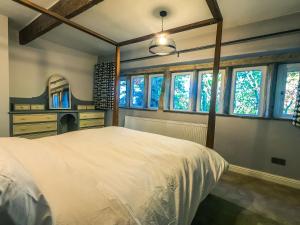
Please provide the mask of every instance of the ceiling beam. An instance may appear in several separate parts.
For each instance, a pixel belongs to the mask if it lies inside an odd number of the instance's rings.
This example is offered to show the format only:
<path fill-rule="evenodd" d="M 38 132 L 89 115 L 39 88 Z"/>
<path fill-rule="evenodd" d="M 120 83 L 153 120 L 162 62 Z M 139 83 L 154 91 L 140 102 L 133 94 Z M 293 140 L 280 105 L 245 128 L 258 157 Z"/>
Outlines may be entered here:
<path fill-rule="evenodd" d="M 116 46 L 118 43 L 113 40 L 106 37 L 89 29 L 74 22 L 62 16 L 55 12 L 53 12 L 40 6 L 35 4 L 30 1 L 26 0 L 12 0 L 18 3 L 23 5 L 36 11 L 47 15 L 57 20 L 61 23 L 64 23 L 76 29 L 86 33 L 99 39 Z"/>
<path fill-rule="evenodd" d="M 209 19 L 193 23 L 187 25 L 181 26 L 167 30 L 164 31 L 164 33 L 172 34 L 186 31 L 202 27 L 210 25 L 215 24 L 219 21 L 213 18 L 211 19 Z M 140 42 L 152 39 L 154 37 L 158 34 L 160 33 L 160 32 L 158 33 L 154 33 L 136 38 L 125 41 L 119 43 L 119 46 L 123 46 Z"/>
<path fill-rule="evenodd" d="M 218 5 L 217 0 L 206 0 L 208 6 L 210 11 L 215 19 L 219 21 L 223 21 L 223 19 L 220 9 Z"/>
<path fill-rule="evenodd" d="M 34 20 L 28 25 L 20 31 L 19 36 L 19 41 L 22 46 L 34 40 L 39 37 L 58 26 L 62 23 L 54 18 L 44 14 L 42 14 Z M 68 19 L 76 16 L 89 9 L 104 0 L 60 0 L 47 10 L 49 10 L 58 14 Z"/>

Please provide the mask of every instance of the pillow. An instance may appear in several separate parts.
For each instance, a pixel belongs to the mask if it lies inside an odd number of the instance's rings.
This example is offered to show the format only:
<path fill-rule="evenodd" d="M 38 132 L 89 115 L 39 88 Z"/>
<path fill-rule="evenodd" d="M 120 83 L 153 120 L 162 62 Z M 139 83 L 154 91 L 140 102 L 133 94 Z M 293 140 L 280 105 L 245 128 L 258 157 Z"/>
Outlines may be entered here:
<path fill-rule="evenodd" d="M 53 220 L 50 208 L 44 196 L 40 191 L 30 175 L 20 163 L 8 152 L 0 148 L 0 225 L 52 225 Z"/>

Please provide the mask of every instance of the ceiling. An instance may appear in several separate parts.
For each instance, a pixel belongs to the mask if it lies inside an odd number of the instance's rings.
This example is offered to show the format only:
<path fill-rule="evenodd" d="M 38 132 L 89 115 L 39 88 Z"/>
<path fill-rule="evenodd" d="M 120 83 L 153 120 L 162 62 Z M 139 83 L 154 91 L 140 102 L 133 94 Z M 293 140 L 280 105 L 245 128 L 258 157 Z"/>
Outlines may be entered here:
<path fill-rule="evenodd" d="M 165 29 L 171 28 L 195 22 L 201 20 L 211 18 L 211 16 L 207 6 L 205 0 L 104 0 L 104 1 L 76 17 L 72 20 L 114 40 L 118 41 L 122 41 L 155 32 L 159 31 L 161 23 L 158 14 L 161 9 L 166 9 L 169 14 L 165 21 Z M 224 27 L 229 28 L 300 12 L 300 0 L 218 0 L 219 5 L 224 18 Z M 42 36 L 42 38 L 63 45 L 97 55 L 109 55 L 114 51 L 114 47 L 104 42 L 74 29 L 66 25 L 61 25 Z M 10 0 L 0 1 L 0 13 L 9 17 L 11 24 L 20 30 L 38 16 L 39 14 Z M 193 31 L 174 35 L 174 39 L 189 35 L 199 35 L 210 30 L 201 28 Z M 31 0 L 35 3 L 47 8 L 54 4 L 58 0 Z M 126 49 L 134 47 L 130 46 Z"/>

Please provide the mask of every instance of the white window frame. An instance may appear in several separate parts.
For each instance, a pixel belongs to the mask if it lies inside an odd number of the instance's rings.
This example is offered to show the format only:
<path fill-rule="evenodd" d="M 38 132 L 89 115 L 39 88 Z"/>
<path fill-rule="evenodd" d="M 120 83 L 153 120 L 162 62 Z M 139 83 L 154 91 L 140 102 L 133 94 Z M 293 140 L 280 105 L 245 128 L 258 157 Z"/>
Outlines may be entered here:
<path fill-rule="evenodd" d="M 144 108 L 145 102 L 144 103 L 145 97 L 145 84 L 146 86 L 145 76 L 143 75 L 134 75 L 136 76 L 131 76 L 130 81 L 131 81 L 130 86 L 130 108 Z M 143 105 L 141 106 L 134 106 L 133 103 L 133 93 L 134 87 L 133 89 L 134 84 L 133 83 L 133 79 L 135 79 L 136 78 L 143 78 L 144 80 L 144 87 L 143 94 L 144 98 L 143 99 Z"/>
<path fill-rule="evenodd" d="M 265 103 L 267 98 L 267 72 L 267 66 L 257 66 L 253 67 L 249 67 L 237 68 L 233 69 L 232 76 L 231 94 L 230 103 L 230 114 L 232 115 L 250 117 L 263 117 L 266 105 Z M 260 97 L 260 101 L 258 109 L 258 113 L 257 115 L 249 114 L 242 114 L 234 113 L 234 104 L 236 85 L 236 73 L 242 71 L 248 71 L 251 70 L 261 70 L 262 72 L 262 79 Z"/>
<path fill-rule="evenodd" d="M 300 63 L 291 63 L 289 64 L 282 64 L 278 66 L 277 75 L 276 91 L 275 96 L 274 113 L 274 117 L 279 118 L 288 119 L 292 119 L 293 115 L 285 114 L 283 114 L 284 101 L 285 97 L 285 92 L 287 77 L 287 73 L 290 72 L 296 71 L 300 71 Z"/>
<path fill-rule="evenodd" d="M 213 74 L 213 71 L 211 70 L 207 70 L 203 71 L 198 71 L 198 79 L 197 96 L 196 111 L 198 112 L 205 113 L 209 113 L 206 111 L 201 111 L 200 108 L 201 100 L 200 96 L 201 90 L 201 84 L 202 76 L 205 74 Z M 221 84 L 219 108 L 220 109 L 219 112 L 217 112 L 215 113 L 222 114 L 224 110 L 224 100 L 225 88 L 225 84 L 226 70 L 222 69 L 223 70 L 219 70 L 219 73 L 221 73 Z"/>
<path fill-rule="evenodd" d="M 118 92 L 119 100 L 119 107 L 126 107 L 127 103 L 127 101 L 128 97 L 127 99 L 128 91 L 128 80 L 125 78 L 120 78 L 119 83 L 119 88 Z M 120 90 L 121 84 L 120 86 L 121 82 L 121 81 L 125 81 L 126 83 L 126 101 L 125 105 L 121 105 L 120 102 Z"/>
<path fill-rule="evenodd" d="M 151 107 L 150 105 L 151 101 L 151 92 L 152 86 L 151 79 L 153 78 L 160 77 L 164 78 L 164 76 L 164 74 L 151 74 L 150 76 L 149 74 L 149 78 L 148 93 L 148 98 L 147 105 L 148 103 L 147 107 L 150 109 L 159 109 L 155 107 Z M 164 82 L 164 80 L 163 78 L 163 82 Z M 163 85 L 163 83 L 161 84 Z"/>
<path fill-rule="evenodd" d="M 194 72 L 192 71 L 186 71 L 184 72 L 180 72 L 172 73 L 171 80 L 171 84 L 170 101 L 170 110 L 177 111 L 181 111 L 186 112 L 184 111 L 188 112 L 192 110 L 192 98 L 193 86 Z M 174 77 L 180 75 L 190 75 L 190 82 L 189 99 L 189 106 L 188 110 L 186 110 L 174 109 L 174 79 L 175 81 Z"/>

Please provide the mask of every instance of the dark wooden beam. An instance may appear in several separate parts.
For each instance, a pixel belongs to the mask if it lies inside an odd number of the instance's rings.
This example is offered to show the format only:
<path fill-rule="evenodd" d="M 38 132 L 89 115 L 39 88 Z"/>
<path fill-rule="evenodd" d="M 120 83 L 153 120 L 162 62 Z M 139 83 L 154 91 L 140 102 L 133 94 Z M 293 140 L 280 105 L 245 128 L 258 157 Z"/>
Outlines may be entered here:
<path fill-rule="evenodd" d="M 215 48 L 214 58 L 213 71 L 213 79 L 211 91 L 210 109 L 209 111 L 208 124 L 207 135 L 206 146 L 210 148 L 214 147 L 215 128 L 216 116 L 216 108 L 217 88 L 217 83 L 219 71 L 220 61 L 221 50 L 222 32 L 223 22 L 219 22 L 217 25 L 216 41 Z"/>
<path fill-rule="evenodd" d="M 210 25 L 215 24 L 218 22 L 216 19 L 208 19 L 206 20 L 205 20 L 193 23 L 187 25 L 181 26 L 167 30 L 164 31 L 164 33 L 172 34 L 186 31 L 202 27 Z M 123 46 L 140 42 L 152 39 L 154 37 L 160 33 L 160 32 L 158 33 L 154 33 L 136 38 L 125 41 L 119 43 L 119 46 Z"/>
<path fill-rule="evenodd" d="M 34 40 L 39 37 L 58 26 L 62 23 L 56 19 L 44 14 L 42 14 L 19 32 L 19 41 L 22 46 Z M 55 4 L 51 7 L 48 10 L 56 13 L 68 19 L 76 16 L 89 9 L 95 5 L 103 1 L 104 0 L 60 0 Z"/>
<path fill-rule="evenodd" d="M 120 69 L 120 47 L 116 47 L 115 60 L 115 72 L 114 89 L 114 96 L 113 113 L 113 123 L 112 121 L 113 126 L 118 126 L 119 124 L 119 92 L 118 87 L 119 87 Z"/>
<path fill-rule="evenodd" d="M 32 9 L 36 11 L 47 15 L 57 20 L 62 23 L 64 23 L 76 29 L 86 33 L 99 39 L 116 46 L 117 44 L 117 42 L 93 31 L 68 19 L 56 13 L 42 7 L 27 0 L 12 0 L 20 4 Z"/>
<path fill-rule="evenodd" d="M 220 9 L 218 5 L 217 0 L 206 0 L 208 6 L 214 18 L 219 21 L 223 21 L 223 19 Z"/>

